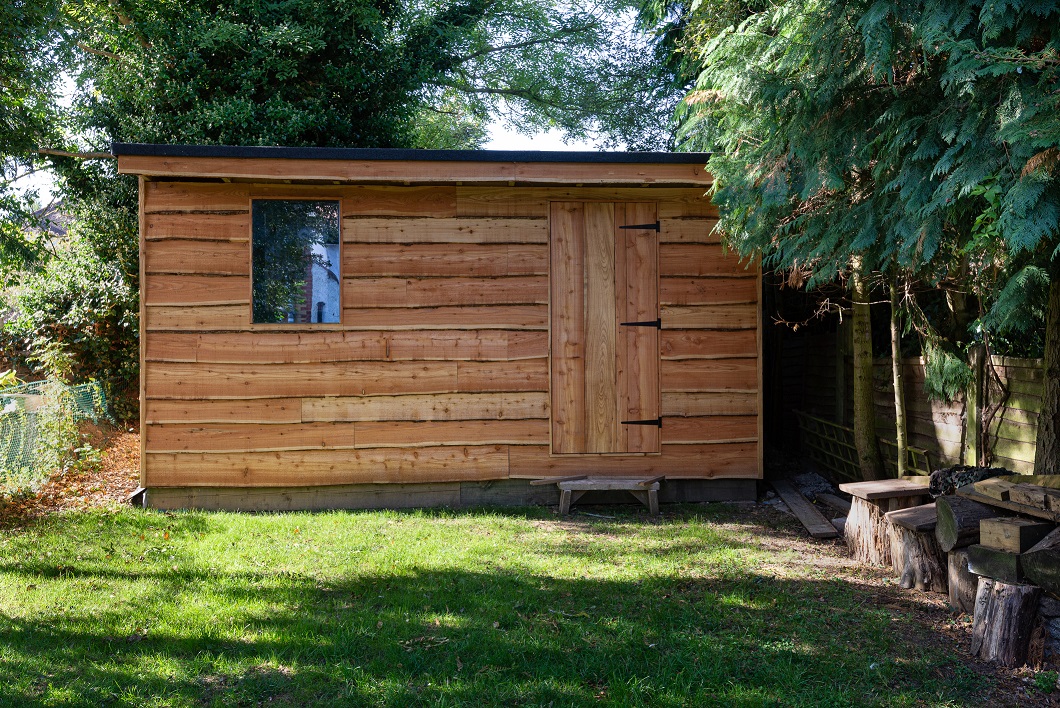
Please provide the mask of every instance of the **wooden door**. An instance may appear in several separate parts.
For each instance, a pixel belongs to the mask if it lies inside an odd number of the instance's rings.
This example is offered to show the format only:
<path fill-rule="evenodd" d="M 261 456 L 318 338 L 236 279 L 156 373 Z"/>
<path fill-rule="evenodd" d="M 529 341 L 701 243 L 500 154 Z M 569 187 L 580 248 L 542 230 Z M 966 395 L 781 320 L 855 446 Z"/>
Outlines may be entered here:
<path fill-rule="evenodd" d="M 552 453 L 658 453 L 660 441 L 658 422 L 660 414 L 659 377 L 658 231 L 656 203 L 551 202 L 550 209 L 550 320 Z"/>

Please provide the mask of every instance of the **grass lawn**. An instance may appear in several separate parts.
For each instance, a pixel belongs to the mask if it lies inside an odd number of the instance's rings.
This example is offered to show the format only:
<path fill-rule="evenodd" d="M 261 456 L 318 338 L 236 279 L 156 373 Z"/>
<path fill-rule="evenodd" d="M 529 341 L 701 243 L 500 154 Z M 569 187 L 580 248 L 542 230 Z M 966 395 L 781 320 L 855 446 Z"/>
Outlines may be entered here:
<path fill-rule="evenodd" d="M 251 515 L 208 513 L 167 514 L 130 510 L 65 512 L 0 535 L 0 698 L 4 705 L 417 705 L 650 706 L 765 705 L 969 705 L 994 692 L 993 678 L 970 669 L 947 647 L 924 639 L 929 632 L 912 606 L 886 602 L 901 592 L 880 583 L 884 574 L 854 567 L 839 548 L 805 542 L 787 519 L 764 507 L 710 505 L 669 508 L 660 522 L 632 509 L 599 511 L 615 519 L 578 515 L 562 521 L 549 509 Z"/>

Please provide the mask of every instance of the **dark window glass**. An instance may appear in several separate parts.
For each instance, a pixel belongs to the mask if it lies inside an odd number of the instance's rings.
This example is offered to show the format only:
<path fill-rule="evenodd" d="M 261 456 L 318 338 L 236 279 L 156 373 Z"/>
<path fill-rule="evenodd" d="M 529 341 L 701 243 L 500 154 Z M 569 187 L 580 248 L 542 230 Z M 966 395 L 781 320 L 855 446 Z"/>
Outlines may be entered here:
<path fill-rule="evenodd" d="M 252 203 L 253 323 L 339 323 L 341 314 L 341 282 L 339 248 L 339 201 L 276 200 L 256 200 Z"/>

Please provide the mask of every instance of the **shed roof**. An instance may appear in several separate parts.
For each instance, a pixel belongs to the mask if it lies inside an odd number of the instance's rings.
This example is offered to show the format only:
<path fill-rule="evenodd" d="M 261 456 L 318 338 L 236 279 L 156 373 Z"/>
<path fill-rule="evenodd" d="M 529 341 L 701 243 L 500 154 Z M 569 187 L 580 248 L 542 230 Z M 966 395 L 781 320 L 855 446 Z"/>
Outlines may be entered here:
<path fill-rule="evenodd" d="M 195 145 L 177 145 L 114 143 L 111 152 L 118 157 L 119 172 L 154 177 L 271 181 L 354 183 L 439 184 L 468 183 L 550 184 L 696 186 L 713 182 L 705 167 L 710 153 L 452 150 Z"/>

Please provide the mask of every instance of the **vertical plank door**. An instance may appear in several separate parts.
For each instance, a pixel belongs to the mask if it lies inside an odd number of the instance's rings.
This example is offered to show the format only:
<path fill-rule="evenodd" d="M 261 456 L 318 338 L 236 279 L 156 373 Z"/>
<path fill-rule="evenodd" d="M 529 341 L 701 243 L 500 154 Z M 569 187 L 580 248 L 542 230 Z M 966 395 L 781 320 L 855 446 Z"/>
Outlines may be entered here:
<path fill-rule="evenodd" d="M 655 203 L 552 202 L 550 208 L 551 388 L 552 452 L 562 454 L 642 453 L 659 451 L 659 427 L 629 422 L 659 418 L 659 329 L 653 325 L 633 324 L 658 320 L 658 233 L 654 227 L 657 212 Z M 649 225 L 653 228 L 627 228 Z"/>

